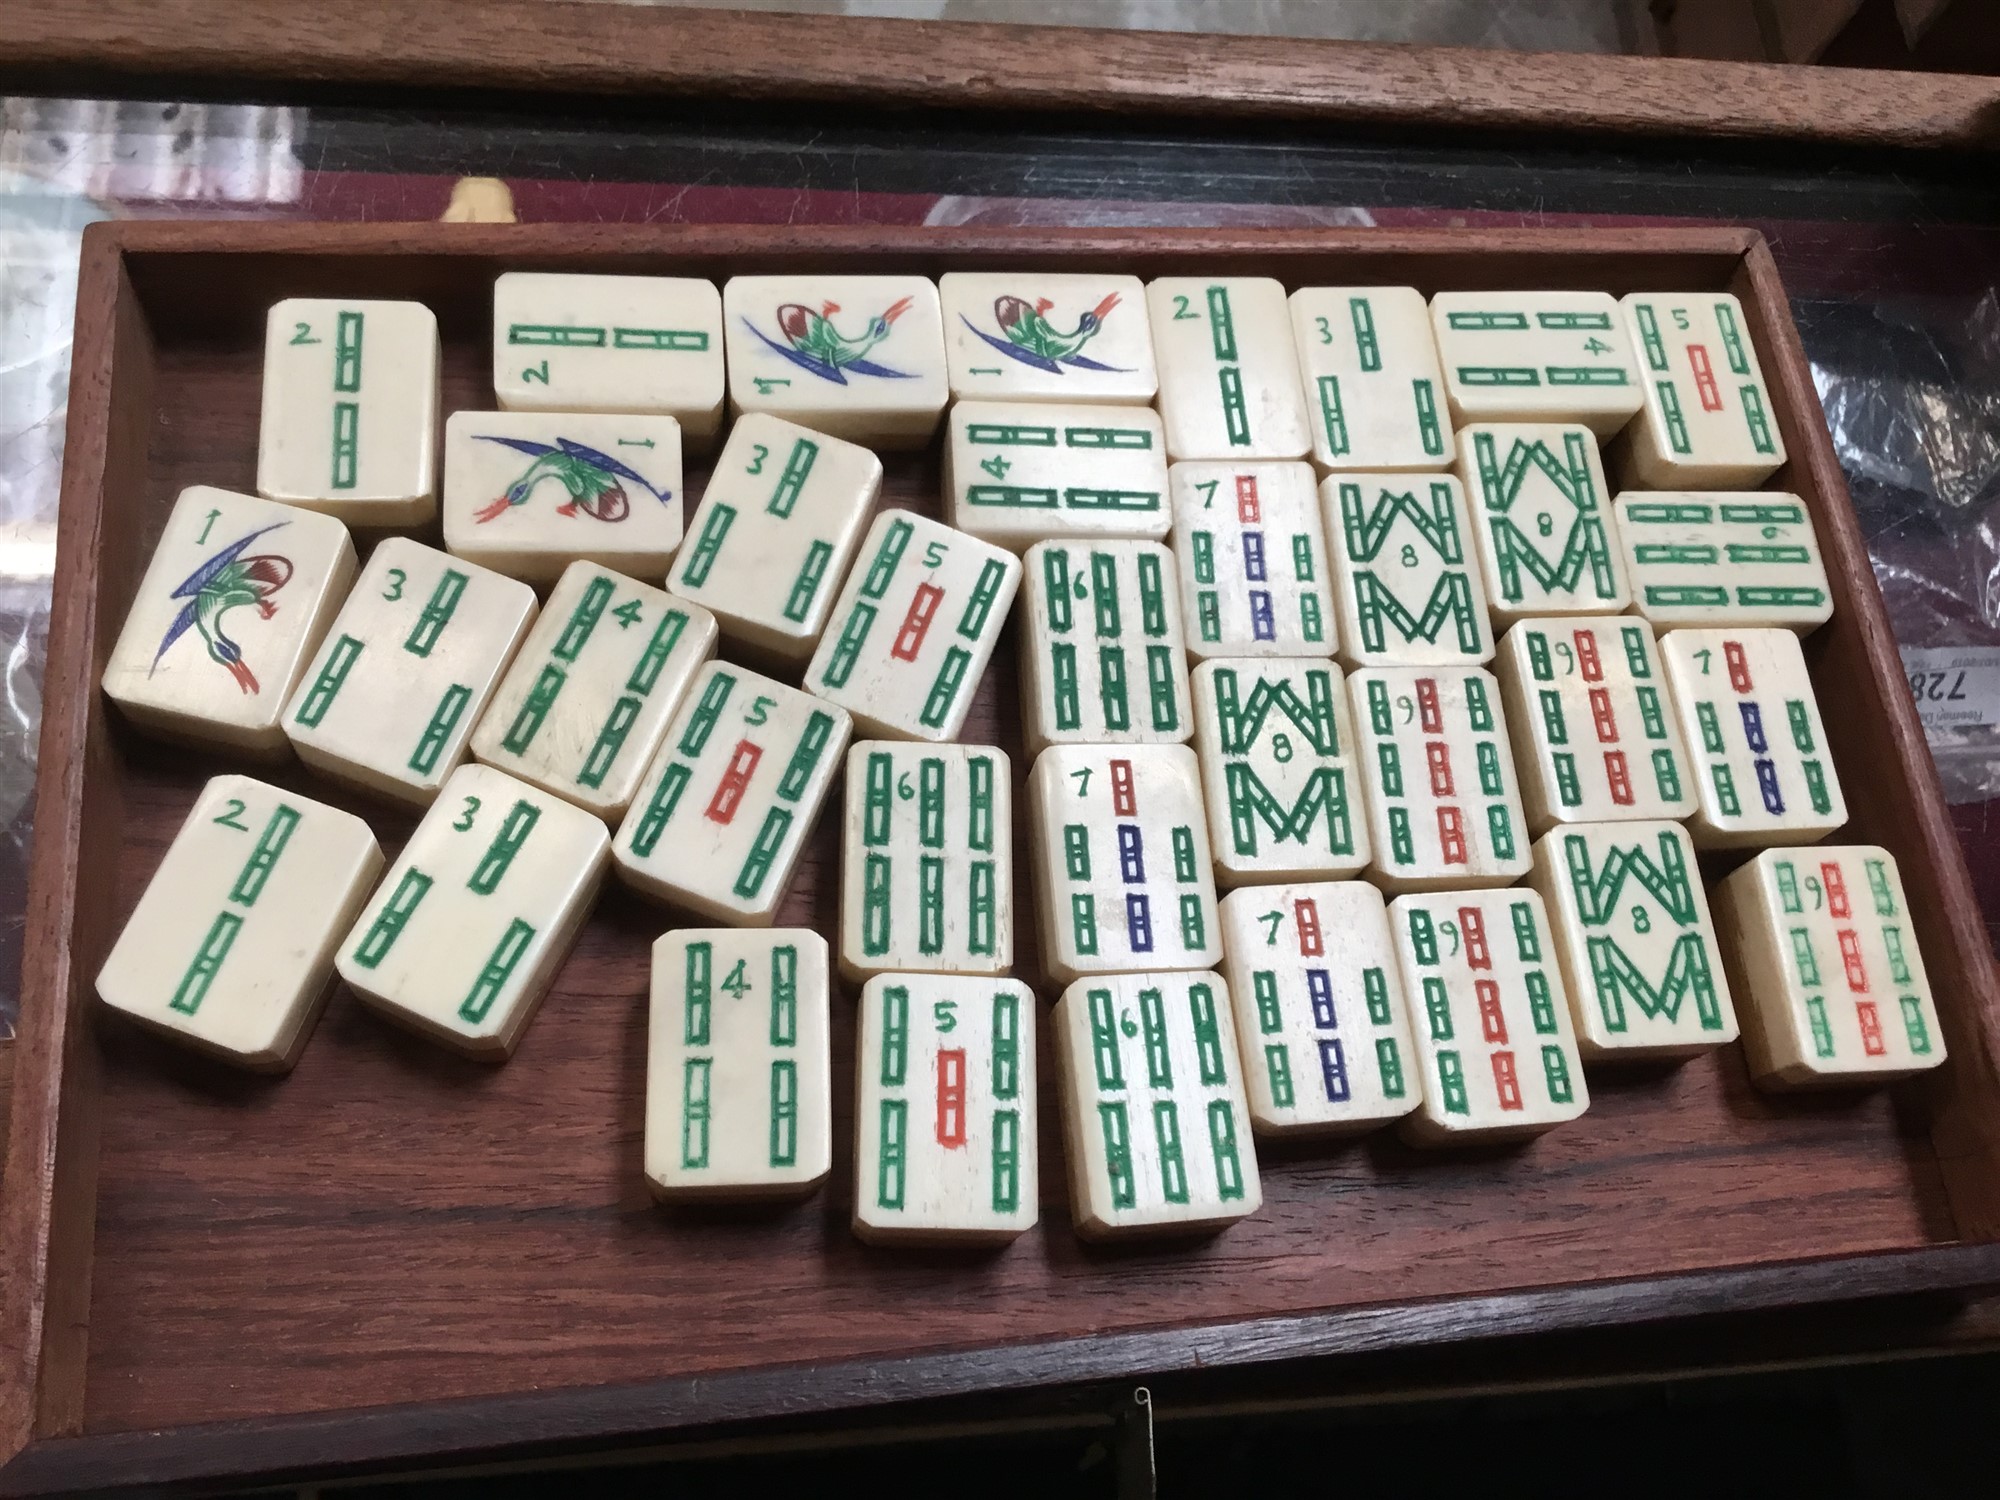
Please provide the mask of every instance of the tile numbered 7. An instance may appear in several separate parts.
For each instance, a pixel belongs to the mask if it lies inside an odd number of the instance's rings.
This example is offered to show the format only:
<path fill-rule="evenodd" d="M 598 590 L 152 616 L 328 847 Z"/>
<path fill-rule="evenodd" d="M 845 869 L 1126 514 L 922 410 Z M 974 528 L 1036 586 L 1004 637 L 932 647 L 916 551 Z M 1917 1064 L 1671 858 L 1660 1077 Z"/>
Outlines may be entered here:
<path fill-rule="evenodd" d="M 1176 559 L 1180 580 L 1183 623 L 1194 656 L 1330 656 L 1336 644 L 1326 551 L 1312 469 L 1306 464 L 1181 463 L 1170 469 Z"/>
<path fill-rule="evenodd" d="M 1338 618 L 1337 635 L 1340 658 L 1350 666 L 1413 665 L 1482 665 L 1495 651 L 1472 519 L 1460 481 L 1452 475 L 1353 474 L 1332 475 L 1320 487 Z"/>
<path fill-rule="evenodd" d="M 1786 452 L 1740 302 L 1728 293 L 1689 295 L 1633 293 L 1621 303 L 1644 358 L 1646 409 L 1631 429 L 1630 460 L 1635 484 L 1650 489 L 1748 489 L 1760 483 L 1785 461 Z"/>
<path fill-rule="evenodd" d="M 1490 425 L 1461 430 L 1458 472 L 1471 502 L 1486 593 L 1493 617 L 1503 624 L 1532 615 L 1620 613 L 1631 604 L 1630 590 L 1595 438 L 1582 426 Z"/>
<path fill-rule="evenodd" d="M 1159 409 L 1164 423 L 1168 453 L 1174 459 L 1298 459 L 1310 452 L 1312 441 L 1285 291 L 1279 281 L 1263 278 L 1168 277 L 1148 283 L 1147 295 L 1160 371 Z"/>
<path fill-rule="evenodd" d="M 1429 311 L 1420 292 L 1404 287 L 1305 288 L 1291 294 L 1290 305 L 1307 398 L 1314 415 L 1313 460 L 1323 470 L 1409 471 L 1447 468 L 1454 455 L 1454 441 Z"/>

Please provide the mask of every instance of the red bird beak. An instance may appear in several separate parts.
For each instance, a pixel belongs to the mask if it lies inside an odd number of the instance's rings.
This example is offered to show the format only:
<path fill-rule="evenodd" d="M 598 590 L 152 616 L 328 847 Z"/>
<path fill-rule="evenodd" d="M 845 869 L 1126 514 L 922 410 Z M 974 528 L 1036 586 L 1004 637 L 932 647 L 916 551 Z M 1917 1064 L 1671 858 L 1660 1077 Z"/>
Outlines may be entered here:
<path fill-rule="evenodd" d="M 913 298 L 906 297 L 899 300 L 886 309 L 882 316 L 885 322 L 894 323 L 912 304 Z"/>
<path fill-rule="evenodd" d="M 1121 296 L 1117 293 L 1113 293 L 1105 298 L 1092 312 L 1100 323 L 1119 303 Z"/>
<path fill-rule="evenodd" d="M 821 315 L 829 317 L 840 311 L 839 304 L 831 301 L 826 301 L 822 303 Z"/>
<path fill-rule="evenodd" d="M 274 617 L 278 607 L 267 599 L 257 599 L 256 607 L 262 619 L 268 620 Z"/>
<path fill-rule="evenodd" d="M 225 664 L 242 691 L 248 695 L 259 691 L 258 680 L 246 663 L 240 660 Z"/>
<path fill-rule="evenodd" d="M 1036 301 L 1035 308 L 1038 313 L 1046 313 L 1054 307 L 1054 303 L 1049 299 L 1045 298 L 1041 298 Z"/>

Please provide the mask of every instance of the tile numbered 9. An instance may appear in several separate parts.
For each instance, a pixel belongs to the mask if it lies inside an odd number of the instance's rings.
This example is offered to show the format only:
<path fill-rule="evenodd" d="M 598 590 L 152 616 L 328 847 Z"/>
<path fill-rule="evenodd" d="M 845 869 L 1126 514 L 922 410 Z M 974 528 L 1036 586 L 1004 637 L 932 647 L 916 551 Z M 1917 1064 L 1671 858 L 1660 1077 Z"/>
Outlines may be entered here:
<path fill-rule="evenodd" d="M 959 401 L 1032 401 L 1144 405 L 1152 401 L 1159 386 L 1144 289 L 1136 277 L 1085 273 L 1031 272 L 952 272 L 939 280 L 952 397 Z"/>

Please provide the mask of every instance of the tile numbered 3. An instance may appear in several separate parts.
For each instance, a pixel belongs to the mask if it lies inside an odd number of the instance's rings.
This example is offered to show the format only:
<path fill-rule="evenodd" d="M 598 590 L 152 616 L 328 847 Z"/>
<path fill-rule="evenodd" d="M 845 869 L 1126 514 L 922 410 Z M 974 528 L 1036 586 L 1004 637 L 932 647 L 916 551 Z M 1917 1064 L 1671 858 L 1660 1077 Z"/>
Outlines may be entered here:
<path fill-rule="evenodd" d="M 1405 287 L 1301 288 L 1289 300 L 1307 402 L 1313 413 L 1313 461 L 1322 470 L 1416 471 L 1446 468 L 1454 457 L 1453 432 L 1429 309 L 1419 291 Z"/>

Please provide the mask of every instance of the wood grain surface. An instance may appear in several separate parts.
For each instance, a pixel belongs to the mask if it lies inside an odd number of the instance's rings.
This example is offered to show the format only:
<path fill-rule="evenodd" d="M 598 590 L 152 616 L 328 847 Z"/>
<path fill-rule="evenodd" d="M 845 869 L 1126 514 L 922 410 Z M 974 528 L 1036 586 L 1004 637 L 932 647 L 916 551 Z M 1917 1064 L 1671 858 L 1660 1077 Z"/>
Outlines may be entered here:
<path fill-rule="evenodd" d="M 1989 149 L 2000 144 L 2000 83 L 1990 78 L 1790 67 L 1671 58 L 1519 53 L 1276 37 L 1216 36 L 524 0 L 347 0 L 336 6 L 301 7 L 288 0 L 45 0 L 11 8 L 0 50 L 0 76 L 16 87 L 91 86 L 101 79 L 158 90 L 167 76 L 245 85 L 355 85 L 930 107 L 1293 119 L 1320 123 L 1812 140 L 1869 145 Z"/>

